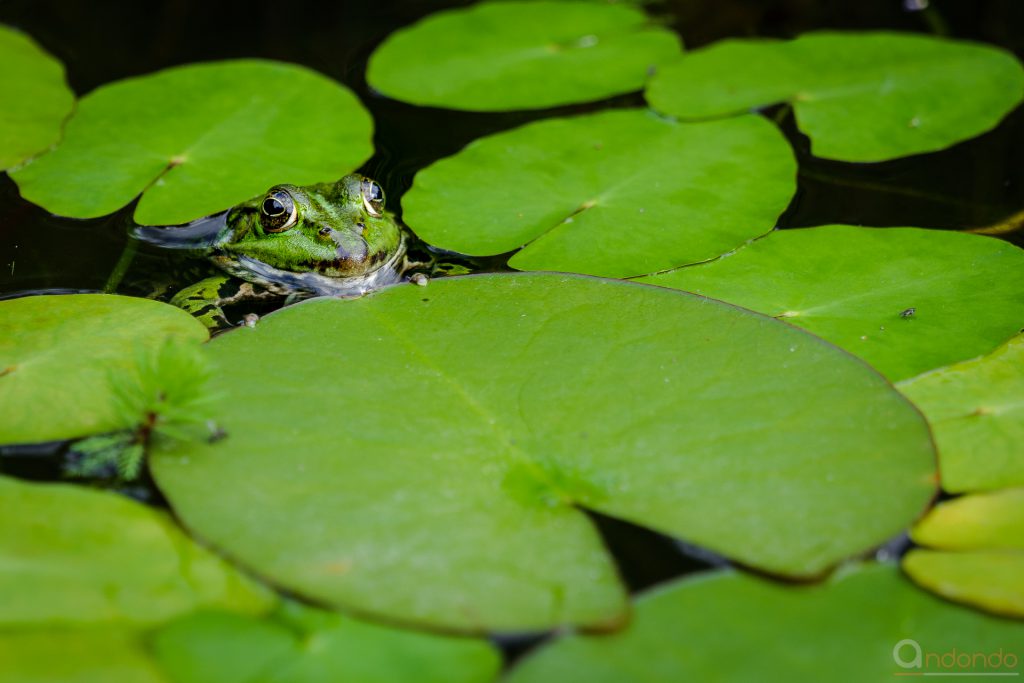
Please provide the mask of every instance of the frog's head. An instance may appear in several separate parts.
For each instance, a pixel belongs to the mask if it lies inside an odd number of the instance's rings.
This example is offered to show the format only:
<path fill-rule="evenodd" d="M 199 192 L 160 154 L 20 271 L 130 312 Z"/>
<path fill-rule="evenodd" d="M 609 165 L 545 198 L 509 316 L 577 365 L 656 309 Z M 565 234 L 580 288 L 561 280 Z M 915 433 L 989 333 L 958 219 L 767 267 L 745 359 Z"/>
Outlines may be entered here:
<path fill-rule="evenodd" d="M 237 206 L 228 213 L 225 226 L 211 249 L 211 257 L 228 270 L 239 274 L 257 264 L 264 264 L 275 270 L 297 273 L 315 273 L 329 277 L 351 277 L 369 273 L 394 260 L 402 248 L 402 230 L 390 213 L 386 211 L 384 194 L 377 182 L 353 173 L 336 182 L 308 186 L 276 185 L 264 195 Z"/>

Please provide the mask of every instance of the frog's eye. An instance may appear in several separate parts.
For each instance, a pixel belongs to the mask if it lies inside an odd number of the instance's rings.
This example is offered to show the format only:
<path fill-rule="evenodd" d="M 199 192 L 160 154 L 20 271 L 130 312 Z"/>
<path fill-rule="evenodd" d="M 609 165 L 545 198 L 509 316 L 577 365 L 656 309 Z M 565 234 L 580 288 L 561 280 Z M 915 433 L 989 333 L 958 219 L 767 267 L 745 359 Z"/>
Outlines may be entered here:
<path fill-rule="evenodd" d="M 362 182 L 361 187 L 362 199 L 364 207 L 371 216 L 378 217 L 383 215 L 385 199 L 383 190 L 376 182 L 367 179 Z"/>
<path fill-rule="evenodd" d="M 265 197 L 261 205 L 261 222 L 264 232 L 271 233 L 284 231 L 295 223 L 297 216 L 296 208 L 290 195 L 286 191 L 278 190 L 270 193 Z"/>

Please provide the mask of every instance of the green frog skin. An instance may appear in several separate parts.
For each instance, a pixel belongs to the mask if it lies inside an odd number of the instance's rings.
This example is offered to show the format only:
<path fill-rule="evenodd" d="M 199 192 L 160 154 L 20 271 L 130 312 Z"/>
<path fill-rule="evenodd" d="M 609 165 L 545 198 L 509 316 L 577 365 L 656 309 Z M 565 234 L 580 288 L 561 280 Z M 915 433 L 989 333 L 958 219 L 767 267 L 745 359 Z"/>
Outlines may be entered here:
<path fill-rule="evenodd" d="M 222 307 L 252 299 L 325 295 L 353 297 L 400 281 L 406 266 L 406 236 L 402 227 L 384 207 L 384 193 L 375 181 L 353 173 L 336 182 L 306 186 L 276 185 L 265 194 L 231 208 L 221 229 L 213 236 L 184 245 L 178 238 L 174 247 L 198 249 L 226 273 L 199 281 L 176 294 L 170 302 L 192 314 L 213 330 L 230 326 Z M 167 246 L 169 239 L 152 237 L 159 229 L 138 229 L 135 236 Z"/>

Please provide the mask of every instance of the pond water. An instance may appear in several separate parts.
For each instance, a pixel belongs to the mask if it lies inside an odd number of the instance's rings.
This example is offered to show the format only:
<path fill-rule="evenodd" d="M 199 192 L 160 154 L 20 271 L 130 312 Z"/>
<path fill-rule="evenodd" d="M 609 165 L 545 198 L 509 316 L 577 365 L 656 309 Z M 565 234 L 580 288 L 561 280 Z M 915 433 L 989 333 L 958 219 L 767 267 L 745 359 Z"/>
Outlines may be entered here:
<path fill-rule="evenodd" d="M 67 66 L 71 87 L 81 95 L 105 83 L 178 64 L 242 57 L 260 57 L 304 64 L 345 84 L 358 94 L 375 119 L 375 154 L 360 170 L 383 184 L 393 210 L 419 169 L 456 151 L 473 139 L 540 118 L 600 108 L 643 105 L 640 94 L 618 97 L 609 102 L 537 112 L 477 114 L 411 106 L 378 96 L 365 85 L 364 72 L 369 55 L 386 34 L 440 8 L 469 3 L 398 0 L 358 3 L 240 1 L 216 3 L 180 0 L 146 3 L 108 3 L 26 0 L 0 2 L 0 22 L 22 28 Z M 788 119 L 783 127 L 799 157 L 799 191 L 779 223 L 782 228 L 842 223 L 883 227 L 904 225 L 964 230 L 998 223 L 1024 208 L 1024 111 L 1018 109 L 993 131 L 942 152 L 869 165 L 824 161 L 809 157 L 807 143 Z M 730 36 L 789 36 L 818 28 L 881 29 L 934 32 L 996 44 L 1024 55 L 1024 4 L 1017 0 L 935 1 L 927 11 L 910 11 L 900 0 L 864 0 L 854 3 L 807 0 L 670 0 L 647 8 L 679 31 L 690 49 Z M 111 217 L 85 221 L 58 218 L 22 200 L 8 176 L 0 175 L 0 297 L 38 290 L 101 290 L 124 249 L 132 206 Z M 718 560 L 679 547 L 672 540 L 620 521 L 598 518 L 602 530 L 617 558 L 631 558 L 620 567 L 633 590 Z M 58 478 L 60 453 L 46 446 L 29 450 L 8 449 L 0 462 L 2 471 L 34 478 Z M 158 259 L 142 252 L 122 287 L 141 287 Z M 141 488 L 128 493 L 158 501 L 153 489 Z M 1024 229 L 1004 236 L 1024 246 Z"/>

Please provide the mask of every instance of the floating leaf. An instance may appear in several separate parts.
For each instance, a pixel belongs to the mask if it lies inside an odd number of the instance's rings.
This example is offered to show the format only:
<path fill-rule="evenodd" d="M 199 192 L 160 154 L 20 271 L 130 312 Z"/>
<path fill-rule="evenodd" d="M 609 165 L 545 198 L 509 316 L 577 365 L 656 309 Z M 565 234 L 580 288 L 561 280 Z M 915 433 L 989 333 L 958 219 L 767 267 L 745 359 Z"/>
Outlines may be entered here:
<path fill-rule="evenodd" d="M 267 683 L 486 683 L 493 680 L 500 665 L 498 653 L 486 641 L 399 630 L 291 603 L 282 619 L 271 620 L 226 613 L 200 613 L 183 618 L 162 629 L 154 638 L 154 652 L 174 683 L 245 683 L 256 680 Z"/>
<path fill-rule="evenodd" d="M 142 192 L 134 220 L 144 224 L 177 224 L 220 211 L 260 193 L 277 183 L 305 184 L 333 180 L 355 168 L 371 154 L 372 120 L 350 90 L 319 74 L 299 66 L 266 61 L 244 60 L 182 66 L 103 86 L 81 99 L 76 114 L 69 120 L 60 146 L 11 174 L 24 197 L 54 213 L 77 218 L 97 217 L 121 209 Z"/>
<path fill-rule="evenodd" d="M 687 54 L 660 69 L 648 85 L 646 96 L 656 110 L 686 119 L 727 116 L 782 102 L 791 102 L 799 129 L 809 136 L 815 156 L 846 161 L 869 162 L 939 150 L 990 130 L 1024 99 L 1024 69 L 1012 54 L 991 46 L 911 34 L 822 32 L 807 34 L 789 42 L 769 40 L 727 40 Z"/>
<path fill-rule="evenodd" d="M 256 326 L 218 336 L 207 347 L 227 395 L 217 417 L 229 435 L 215 444 L 190 444 L 153 454 L 150 465 L 157 481 L 186 526 L 267 578 L 315 600 L 414 623 L 469 630 L 536 629 L 563 623 L 609 626 L 624 618 L 624 590 L 583 507 L 672 534 L 766 570 L 794 576 L 815 576 L 841 558 L 863 551 L 905 528 L 935 492 L 931 437 L 918 413 L 874 371 L 813 336 L 749 311 L 669 290 L 572 275 L 504 274 L 434 280 L 428 287 L 398 286 L 358 300 L 318 299 L 275 312 Z"/>
<path fill-rule="evenodd" d="M 912 228 L 863 228 L 847 226 L 829 226 L 805 229 L 777 231 L 715 261 L 645 278 L 644 282 L 696 292 L 777 317 L 804 328 L 864 359 L 894 381 L 990 351 L 1020 329 L 1024 316 L 1024 251 L 1001 240 L 962 233 Z"/>
<path fill-rule="evenodd" d="M 206 339 L 207 333 L 202 324 L 178 308 L 151 300 L 113 295 L 85 294 L 26 297 L 0 302 L 0 415 L 0 443 L 23 443 L 72 438 L 131 427 L 131 417 L 119 411 L 111 379 L 132 371 L 138 349 L 162 344 L 169 338 L 196 343 Z"/>
<path fill-rule="evenodd" d="M 59 141 L 62 124 L 74 106 L 74 95 L 66 84 L 63 67 L 58 60 L 40 48 L 31 38 L 12 28 L 0 24 L 0 61 L 3 65 L 0 75 L 0 92 L 4 93 L 0 109 L 0 170 L 6 170 Z"/>
<path fill-rule="evenodd" d="M 940 454 L 940 469 L 943 488 L 955 492 L 983 490 L 1014 485 L 1024 485 L 1024 406 L 1024 336 L 1017 336 L 989 355 L 937 370 L 901 383 L 899 389 L 924 412 L 932 428 Z M 1024 324 L 1024 315 L 1017 318 L 1018 325 Z"/>
<path fill-rule="evenodd" d="M 89 629 L 53 630 L 0 631 L 0 680 L 21 683 L 167 683 L 147 654 L 136 634 L 127 631 L 94 627 Z"/>
<path fill-rule="evenodd" d="M 473 255 L 494 255 L 528 245 L 512 258 L 509 265 L 520 270 L 559 270 L 620 277 L 646 273 L 713 258 L 771 230 L 795 191 L 795 165 L 789 145 L 773 125 L 757 116 L 697 124 L 679 124 L 640 110 L 617 110 L 590 115 L 541 121 L 475 141 L 455 156 L 439 161 L 416 175 L 413 188 L 403 197 L 404 218 L 419 236 L 435 246 Z"/>
<path fill-rule="evenodd" d="M 965 553 L 916 549 L 911 551 L 904 557 L 902 565 L 907 574 L 918 584 L 948 599 L 972 605 L 1000 614 L 1024 618 L 1024 552 L 974 551 Z"/>
<path fill-rule="evenodd" d="M 596 100 L 641 89 L 651 68 L 680 54 L 680 39 L 670 30 L 652 24 L 642 11 L 628 7 L 571 2 L 520 2 L 489 2 L 433 14 L 412 26 L 395 32 L 380 45 L 368 62 L 367 80 L 372 87 L 393 98 L 417 104 L 478 111 L 535 109 Z"/>
<path fill-rule="evenodd" d="M 0 477 L 0 496 L 7 510 L 0 534 L 0 626 L 55 626 L 117 622 L 130 625 L 153 624 L 202 607 L 219 607 L 250 613 L 266 611 L 273 601 L 266 591 L 187 538 L 166 514 L 118 495 L 65 484 L 36 484 Z"/>
<path fill-rule="evenodd" d="M 939 504 L 913 528 L 912 537 L 917 543 L 937 548 L 952 550 L 967 550 L 981 548 L 992 548 L 1024 550 L 1024 488 L 1001 490 L 993 493 L 965 496 Z"/>
<path fill-rule="evenodd" d="M 948 604 L 912 587 L 892 566 L 870 565 L 841 573 L 823 584 L 805 587 L 777 584 L 731 571 L 711 573 L 666 585 L 638 598 L 632 623 L 622 632 L 609 636 L 572 635 L 559 639 L 528 657 L 505 679 L 508 683 L 539 683 L 573 681 L 592 683 L 707 681 L 885 681 L 897 676 L 940 672 L 948 674 L 951 669 L 940 658 L 949 651 L 998 655 L 998 668 L 975 660 L 953 671 L 1017 671 L 1019 643 L 1024 639 L 1024 625 L 994 618 Z M 912 665 L 917 652 L 922 654 L 919 668 Z M 1012 664 L 1002 661 L 1013 653 Z"/>
<path fill-rule="evenodd" d="M 903 565 L 908 574 L 920 584 L 946 597 L 1001 613 L 1024 616 L 1024 487 L 991 493 L 965 496 L 939 505 L 913 528 L 911 535 L 916 542 L 939 550 L 913 550 L 905 556 Z"/>

